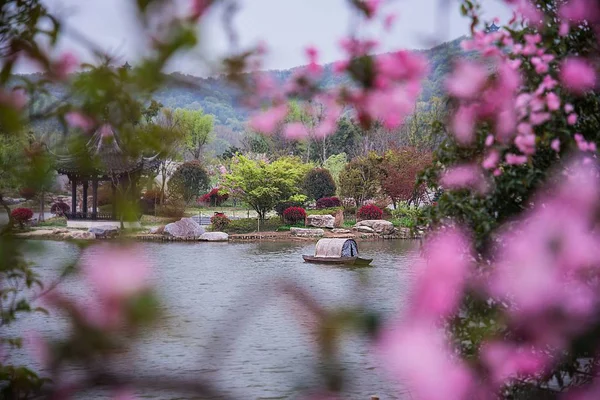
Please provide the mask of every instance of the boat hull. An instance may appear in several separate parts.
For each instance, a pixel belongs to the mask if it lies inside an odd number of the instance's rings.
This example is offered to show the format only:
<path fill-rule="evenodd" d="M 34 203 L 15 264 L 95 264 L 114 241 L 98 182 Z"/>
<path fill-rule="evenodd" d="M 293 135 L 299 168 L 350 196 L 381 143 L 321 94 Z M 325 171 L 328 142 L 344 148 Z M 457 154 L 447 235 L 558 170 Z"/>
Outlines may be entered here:
<path fill-rule="evenodd" d="M 368 259 L 357 257 L 317 257 L 313 256 L 303 255 L 304 262 L 314 263 L 333 264 L 358 265 L 369 265 L 372 261 L 372 259 Z"/>

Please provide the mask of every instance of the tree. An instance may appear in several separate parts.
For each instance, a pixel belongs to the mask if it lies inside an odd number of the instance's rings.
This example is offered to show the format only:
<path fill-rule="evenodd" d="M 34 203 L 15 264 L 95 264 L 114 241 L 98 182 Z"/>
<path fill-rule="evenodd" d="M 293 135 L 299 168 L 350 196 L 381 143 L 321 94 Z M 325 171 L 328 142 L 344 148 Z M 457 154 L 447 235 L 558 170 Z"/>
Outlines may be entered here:
<path fill-rule="evenodd" d="M 257 212 L 259 219 L 264 220 L 268 212 L 272 210 L 278 202 L 289 200 L 297 200 L 300 194 L 300 184 L 310 166 L 302 163 L 298 157 L 283 157 L 271 163 L 251 160 L 242 155 L 237 155 L 233 160 L 230 168 L 231 172 L 225 176 L 225 181 L 224 185 L 228 191 L 237 193 L 240 198 L 247 203 Z"/>
<path fill-rule="evenodd" d="M 177 109 L 175 112 L 175 119 L 179 127 L 185 133 L 185 149 L 191 156 L 195 160 L 200 160 L 202 153 L 203 147 L 212 140 L 212 135 L 214 120 L 214 116 L 205 114 L 202 110 L 193 110 Z"/>
<path fill-rule="evenodd" d="M 332 155 L 323 163 L 323 168 L 329 170 L 337 186 L 339 187 L 339 178 L 340 174 L 344 168 L 348 161 L 346 153 L 342 153 L 338 154 Z"/>
<path fill-rule="evenodd" d="M 210 179 L 206 171 L 199 162 L 194 160 L 183 164 L 174 172 L 169 182 L 170 191 L 182 197 L 183 200 L 187 203 L 200 196 L 200 194 L 206 191 L 210 188 Z"/>
<path fill-rule="evenodd" d="M 163 205 L 165 201 L 165 191 L 168 178 L 174 171 L 175 163 L 181 158 L 180 153 L 184 139 L 183 132 L 177 123 L 173 110 L 168 108 L 163 108 L 155 120 L 155 124 L 159 129 L 152 135 L 159 140 L 162 146 L 160 162 L 158 170 L 160 174 L 160 197 L 159 204 Z"/>
<path fill-rule="evenodd" d="M 321 168 L 316 168 L 309 171 L 304 178 L 303 186 L 304 190 L 310 200 L 311 199 L 317 200 L 325 197 L 331 197 L 335 195 L 336 191 L 336 184 L 331 174 L 327 169 Z"/>
<path fill-rule="evenodd" d="M 388 150 L 384 155 L 380 167 L 379 181 L 383 193 L 390 197 L 395 209 L 399 201 L 405 201 L 409 203 L 418 203 L 424 194 L 426 189 L 425 185 L 417 183 L 418 174 L 426 168 L 430 166 L 432 162 L 432 157 L 430 153 L 418 150 L 412 147 L 405 147 L 398 149 Z"/>
<path fill-rule="evenodd" d="M 160 112 L 163 107 L 163 104 L 153 99 L 152 99 L 149 105 L 142 109 L 142 116 L 143 116 L 146 123 L 150 123 L 153 122 Z"/>
<path fill-rule="evenodd" d="M 378 165 L 380 161 L 376 154 L 371 153 L 366 157 L 357 157 L 346 165 L 340 175 L 340 193 L 342 196 L 354 199 L 357 208 L 367 200 L 375 196 L 379 188 L 378 183 L 379 170 Z"/>

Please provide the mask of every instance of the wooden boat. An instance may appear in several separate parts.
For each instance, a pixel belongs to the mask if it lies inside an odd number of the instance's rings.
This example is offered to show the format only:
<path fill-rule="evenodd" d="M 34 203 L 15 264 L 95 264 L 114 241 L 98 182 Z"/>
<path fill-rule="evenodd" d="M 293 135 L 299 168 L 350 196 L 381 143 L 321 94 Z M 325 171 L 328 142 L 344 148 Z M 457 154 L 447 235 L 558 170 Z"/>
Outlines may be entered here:
<path fill-rule="evenodd" d="M 357 243 L 352 239 L 344 239 L 328 238 L 319 240 L 317 243 L 314 256 L 307 255 L 303 255 L 304 262 L 317 263 L 340 264 L 363 266 L 369 265 L 373 260 L 359 257 Z"/>

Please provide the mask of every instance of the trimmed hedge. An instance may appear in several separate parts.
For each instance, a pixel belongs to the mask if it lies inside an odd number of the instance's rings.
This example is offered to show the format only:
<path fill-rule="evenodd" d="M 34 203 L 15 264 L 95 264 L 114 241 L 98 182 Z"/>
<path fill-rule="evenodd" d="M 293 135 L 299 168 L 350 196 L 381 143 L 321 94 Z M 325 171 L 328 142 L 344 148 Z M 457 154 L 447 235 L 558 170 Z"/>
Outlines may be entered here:
<path fill-rule="evenodd" d="M 213 231 L 223 231 L 228 227 L 231 222 L 231 220 L 223 213 L 217 213 L 213 216 L 212 216 L 210 220 L 212 225 Z"/>
<path fill-rule="evenodd" d="M 338 197 L 324 197 L 322 198 L 317 200 L 316 204 L 316 208 L 319 209 L 332 208 L 337 207 L 341 207 L 342 203 Z"/>
<path fill-rule="evenodd" d="M 295 224 L 306 219 L 306 212 L 303 208 L 299 207 L 288 207 L 283 213 L 284 221 L 287 223 L 291 224 Z"/>

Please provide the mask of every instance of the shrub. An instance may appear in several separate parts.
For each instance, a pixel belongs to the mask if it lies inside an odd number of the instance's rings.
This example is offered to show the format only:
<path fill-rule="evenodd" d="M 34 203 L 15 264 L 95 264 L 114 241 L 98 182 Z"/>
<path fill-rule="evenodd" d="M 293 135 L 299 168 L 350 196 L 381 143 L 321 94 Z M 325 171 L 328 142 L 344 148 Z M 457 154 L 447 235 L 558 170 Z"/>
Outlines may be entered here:
<path fill-rule="evenodd" d="M 58 216 L 64 216 L 65 214 L 70 212 L 70 206 L 62 201 L 58 201 L 51 206 L 50 212 Z"/>
<path fill-rule="evenodd" d="M 304 203 L 296 201 L 287 201 L 283 202 L 277 203 L 274 209 L 279 217 L 283 218 L 284 211 L 289 208 L 292 207 L 303 207 Z"/>
<path fill-rule="evenodd" d="M 187 203 L 199 196 L 201 192 L 208 190 L 210 186 L 210 179 L 207 172 L 198 161 L 191 161 L 183 164 L 174 172 L 169 182 L 169 191 L 182 199 Z"/>
<path fill-rule="evenodd" d="M 22 187 L 24 188 L 19 189 L 19 195 L 27 200 L 30 200 L 35 197 L 36 193 L 36 190 L 32 188 L 26 187 Z"/>
<path fill-rule="evenodd" d="M 27 208 L 17 208 L 11 211 L 11 217 L 22 227 L 24 223 L 30 220 L 33 216 L 33 212 L 31 209 Z"/>
<path fill-rule="evenodd" d="M 327 169 L 319 168 L 315 168 L 308 172 L 304 180 L 304 189 L 309 198 L 317 200 L 326 197 L 334 196 L 336 191 L 336 184 L 331 174 Z"/>
<path fill-rule="evenodd" d="M 229 194 L 225 192 L 220 188 L 214 188 L 209 192 L 202 196 L 198 199 L 198 203 L 208 205 L 213 207 L 217 207 L 222 205 L 229 198 Z"/>
<path fill-rule="evenodd" d="M 357 218 L 363 220 L 373 220 L 382 219 L 383 215 L 383 211 L 378 207 L 372 204 L 363 206 L 359 209 L 357 214 Z"/>
<path fill-rule="evenodd" d="M 340 207 L 342 204 L 339 198 L 337 197 L 325 197 L 318 199 L 316 203 L 316 208 L 319 209 L 331 208 Z"/>
<path fill-rule="evenodd" d="M 157 188 L 152 188 L 154 189 L 149 189 L 144 192 L 140 201 L 140 207 L 144 215 L 145 214 L 152 214 L 155 212 L 155 208 L 159 205 L 161 196 L 161 191 Z"/>
<path fill-rule="evenodd" d="M 170 201 L 162 205 L 156 207 L 156 215 L 161 217 L 174 218 L 178 219 L 183 217 L 185 213 L 185 204 L 177 201 Z"/>
<path fill-rule="evenodd" d="M 242 234 L 247 233 L 256 232 L 258 227 L 258 222 L 256 218 L 243 218 L 245 219 L 232 220 L 224 232 L 235 234 Z M 281 220 L 278 218 L 272 218 L 270 219 L 266 219 L 260 222 L 260 231 L 264 232 L 267 231 L 273 231 L 277 229 L 281 224 Z"/>
<path fill-rule="evenodd" d="M 306 217 L 306 212 L 303 208 L 299 207 L 288 207 L 283 213 L 284 220 L 286 223 L 295 224 L 301 221 L 304 221 Z"/>
<path fill-rule="evenodd" d="M 213 229 L 213 231 L 224 231 L 229 225 L 231 221 L 230 220 L 224 213 L 215 213 L 215 215 L 210 219 Z"/>

